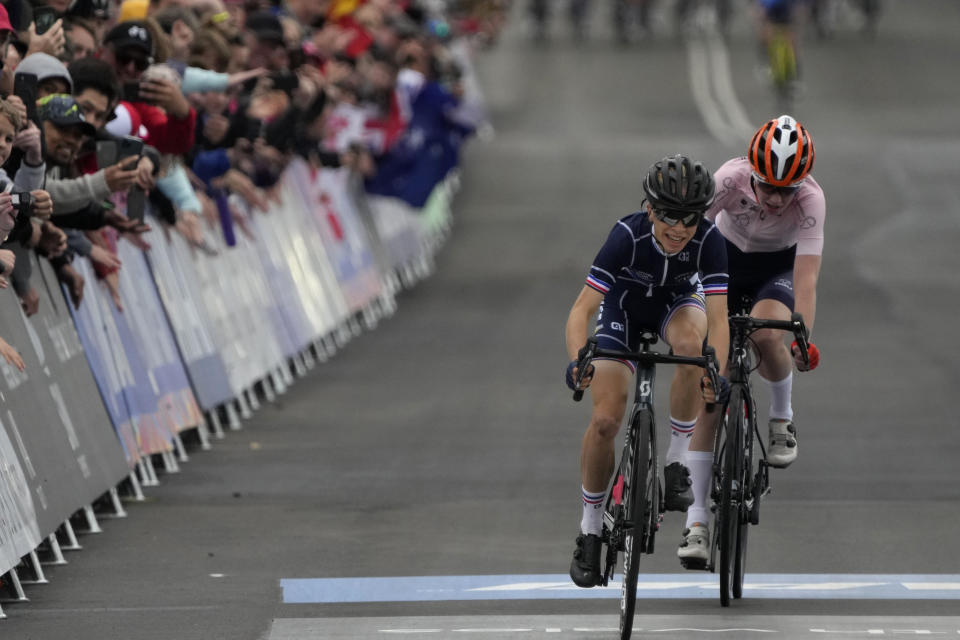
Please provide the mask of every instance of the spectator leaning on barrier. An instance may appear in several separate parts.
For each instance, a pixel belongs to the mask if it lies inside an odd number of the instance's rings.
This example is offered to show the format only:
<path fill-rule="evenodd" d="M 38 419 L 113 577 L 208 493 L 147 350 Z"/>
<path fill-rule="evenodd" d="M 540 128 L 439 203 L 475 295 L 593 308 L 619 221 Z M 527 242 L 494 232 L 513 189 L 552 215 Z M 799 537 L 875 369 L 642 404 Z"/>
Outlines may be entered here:
<path fill-rule="evenodd" d="M 162 153 L 183 154 L 190 150 L 194 136 L 196 113 L 182 93 L 178 84 L 164 77 L 153 76 L 145 80 L 141 77 L 149 66 L 163 61 L 154 59 L 156 44 L 146 21 L 130 21 L 117 24 L 106 36 L 100 58 L 113 67 L 124 92 L 123 108 L 128 111 L 133 122 L 146 128 L 145 142 L 155 147 Z M 136 135 L 140 127 L 135 126 L 136 130 L 130 132 Z"/>
<path fill-rule="evenodd" d="M 48 168 L 47 188 L 54 194 L 54 211 L 66 201 L 73 202 L 78 209 L 90 205 L 90 182 L 83 178 L 71 179 L 59 179 L 64 172 L 69 172 L 84 141 L 94 136 L 96 131 L 93 125 L 86 121 L 80 108 L 72 97 L 66 94 L 54 94 L 38 100 L 38 114 L 42 122 L 46 145 L 45 151 Z M 49 256 L 59 279 L 66 285 L 75 306 L 79 305 L 83 293 L 84 279 L 71 265 L 72 253 L 61 251 Z M 66 235 L 70 251 L 90 256 L 90 243 L 78 231 L 72 230 Z M 135 170 L 126 173 L 136 174 Z"/>

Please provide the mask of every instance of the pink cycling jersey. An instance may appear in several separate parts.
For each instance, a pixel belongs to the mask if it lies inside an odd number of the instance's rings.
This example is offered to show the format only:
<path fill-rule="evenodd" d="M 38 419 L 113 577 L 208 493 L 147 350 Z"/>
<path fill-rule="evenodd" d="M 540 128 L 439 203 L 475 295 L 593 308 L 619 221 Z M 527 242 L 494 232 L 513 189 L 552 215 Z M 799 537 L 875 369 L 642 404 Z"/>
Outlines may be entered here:
<path fill-rule="evenodd" d="M 764 211 L 757 201 L 751 183 L 752 167 L 745 157 L 730 159 L 714 173 L 717 191 L 714 203 L 705 216 L 715 223 L 724 237 L 744 253 L 780 251 L 796 244 L 796 255 L 821 255 L 824 241 L 824 230 L 826 207 L 822 189 L 810 175 L 806 178 L 790 203 L 775 214 Z"/>

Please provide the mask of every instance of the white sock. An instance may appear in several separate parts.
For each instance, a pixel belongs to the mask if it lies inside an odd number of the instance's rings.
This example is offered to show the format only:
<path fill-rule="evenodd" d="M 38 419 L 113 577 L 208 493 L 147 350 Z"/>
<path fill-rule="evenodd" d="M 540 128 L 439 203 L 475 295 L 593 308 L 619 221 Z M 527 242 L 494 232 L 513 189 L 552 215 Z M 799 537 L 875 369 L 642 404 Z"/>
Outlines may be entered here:
<path fill-rule="evenodd" d="M 767 384 L 770 391 L 771 397 L 769 416 L 772 419 L 792 420 L 793 415 L 792 404 L 792 382 L 793 376 L 792 371 L 784 379 L 775 382 L 764 379 Z"/>
<path fill-rule="evenodd" d="M 689 469 L 692 482 L 692 489 L 694 496 L 694 503 L 688 508 L 686 522 L 688 528 L 694 523 L 699 523 L 705 525 L 709 524 L 709 506 L 707 502 L 712 473 L 713 452 L 688 451 L 686 457 L 686 463 Z"/>
<path fill-rule="evenodd" d="M 591 493 L 582 487 L 583 513 L 581 523 L 581 533 L 588 534 L 600 535 L 602 527 L 602 519 L 606 494 L 605 492 L 597 493 Z"/>
<path fill-rule="evenodd" d="M 693 434 L 696 423 L 696 419 L 689 421 L 682 421 L 670 416 L 671 432 L 670 443 L 665 458 L 666 465 L 676 462 L 684 463 L 684 457 L 688 450 L 691 437 Z"/>

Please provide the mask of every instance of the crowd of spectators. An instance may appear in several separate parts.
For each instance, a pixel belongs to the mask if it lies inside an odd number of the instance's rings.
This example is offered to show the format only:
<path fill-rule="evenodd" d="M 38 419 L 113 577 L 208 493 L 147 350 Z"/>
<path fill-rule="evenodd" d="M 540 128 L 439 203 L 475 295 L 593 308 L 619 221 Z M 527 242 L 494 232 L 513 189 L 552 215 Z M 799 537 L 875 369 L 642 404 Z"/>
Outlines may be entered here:
<path fill-rule="evenodd" d="M 507 3 L 501 0 L 105 0 L 2 0 L 0 7 L 0 223 L 0 288 L 13 287 L 27 316 L 36 313 L 40 298 L 31 285 L 31 253 L 49 261 L 75 306 L 81 304 L 86 284 L 72 262 L 89 259 L 120 309 L 123 303 L 117 281 L 122 265 L 116 254 L 117 242 L 129 242 L 148 252 L 151 224 L 180 234 L 198 250 L 215 253 L 208 238 L 230 224 L 249 234 L 245 216 L 267 211 L 285 166 L 297 156 L 317 167 L 345 167 L 362 177 L 367 192 L 400 198 L 413 207 L 423 206 L 431 189 L 456 163 L 460 143 L 474 132 L 483 118 L 481 105 L 464 96 L 462 69 L 449 45 L 460 34 L 482 43 L 495 40 Z M 11 365 L 24 368 L 17 351 L 0 338 L 0 353 Z M 221 206 L 231 192 L 250 204 L 249 210 Z"/>

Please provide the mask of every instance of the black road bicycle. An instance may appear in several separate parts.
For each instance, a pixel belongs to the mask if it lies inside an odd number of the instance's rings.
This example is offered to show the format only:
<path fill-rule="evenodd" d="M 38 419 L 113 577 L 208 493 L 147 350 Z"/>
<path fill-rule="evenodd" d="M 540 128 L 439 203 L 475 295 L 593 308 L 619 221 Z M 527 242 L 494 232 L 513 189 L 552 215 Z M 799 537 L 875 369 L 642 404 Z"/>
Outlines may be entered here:
<path fill-rule="evenodd" d="M 792 332 L 805 359 L 808 352 L 807 332 L 801 314 L 794 312 L 790 321 L 758 319 L 745 314 L 730 315 L 731 355 L 729 365 L 730 394 L 723 414 L 724 422 L 718 429 L 715 443 L 711 492 L 714 514 L 714 525 L 709 564 L 705 567 L 694 566 L 688 561 L 684 566 L 691 569 L 702 568 L 719 573 L 721 606 L 729 606 L 731 597 L 737 599 L 742 597 L 747 548 L 748 524 L 758 525 L 761 499 L 770 491 L 769 466 L 766 461 L 766 449 L 759 428 L 756 404 L 748 376 L 755 368 L 751 335 L 762 328 Z"/>
<path fill-rule="evenodd" d="M 613 477 L 614 481 L 607 494 L 603 519 L 602 539 L 606 547 L 605 561 L 602 574 L 602 585 L 607 586 L 615 571 L 618 553 L 623 553 L 623 576 L 621 584 L 620 628 L 621 640 L 628 640 L 631 635 L 635 606 L 640 555 L 653 553 L 655 535 L 662 519 L 662 489 L 659 477 L 653 397 L 656 364 L 679 364 L 699 366 L 706 370 L 713 387 L 717 388 L 717 370 L 715 354 L 711 347 L 705 347 L 702 357 L 687 357 L 651 351 L 650 347 L 658 341 L 655 333 L 641 332 L 639 352 L 598 349 L 596 338 L 591 337 L 578 354 L 576 387 L 580 386 L 590 366 L 591 360 L 598 357 L 634 361 L 637 366 L 635 394 L 619 464 Z M 574 391 L 574 401 L 583 397 L 583 390 Z"/>

